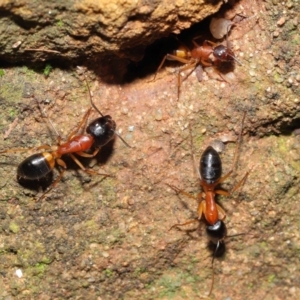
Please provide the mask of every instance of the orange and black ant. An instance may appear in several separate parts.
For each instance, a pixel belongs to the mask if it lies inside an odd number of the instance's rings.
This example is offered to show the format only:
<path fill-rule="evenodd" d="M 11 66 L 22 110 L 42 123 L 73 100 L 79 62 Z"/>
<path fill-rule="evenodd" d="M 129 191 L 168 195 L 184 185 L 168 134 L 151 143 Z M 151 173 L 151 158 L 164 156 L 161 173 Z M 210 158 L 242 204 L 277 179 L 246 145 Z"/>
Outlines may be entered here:
<path fill-rule="evenodd" d="M 178 50 L 173 51 L 173 53 L 165 55 L 154 76 L 153 80 L 155 80 L 157 74 L 164 64 L 166 60 L 177 61 L 184 64 L 186 64 L 178 70 L 178 83 L 177 98 L 178 100 L 180 95 L 181 79 L 181 72 L 191 69 L 191 72 L 187 76 L 197 67 L 215 67 L 218 73 L 223 81 L 227 82 L 223 75 L 218 70 L 223 63 L 231 64 L 235 61 L 239 62 L 231 48 L 230 48 L 227 36 L 226 37 L 227 45 L 217 44 L 206 39 L 200 46 L 196 41 L 199 37 L 195 37 L 192 41 L 194 47 L 190 50 L 187 46 L 181 45 Z M 202 81 L 202 72 L 197 72 L 198 81 Z"/>
<path fill-rule="evenodd" d="M 226 214 L 222 207 L 216 203 L 215 198 L 216 194 L 225 196 L 229 196 L 235 191 L 246 181 L 248 175 L 248 171 L 240 182 L 233 188 L 231 192 L 221 189 L 216 188 L 223 182 L 231 175 L 233 171 L 228 172 L 225 176 L 221 177 L 222 171 L 222 164 L 220 156 L 216 150 L 212 146 L 208 146 L 203 153 L 200 160 L 199 171 L 200 181 L 200 185 L 202 186 L 205 197 L 204 201 L 202 198 L 202 193 L 199 193 L 196 199 L 198 200 L 197 219 L 190 220 L 185 223 L 181 224 L 176 224 L 172 226 L 172 228 L 189 224 L 200 220 L 203 216 L 208 224 L 213 226 L 218 220 L 225 220 Z M 188 193 L 175 187 L 176 186 L 168 185 L 177 192 L 185 195 L 190 198 L 196 198 Z"/>
<path fill-rule="evenodd" d="M 225 224 L 223 221 L 226 216 L 225 212 L 221 206 L 217 204 L 215 196 L 218 194 L 220 195 L 229 196 L 234 192 L 242 185 L 244 184 L 249 174 L 249 170 L 244 176 L 230 192 L 222 189 L 218 189 L 218 186 L 228 178 L 232 174 L 232 170 L 222 177 L 222 164 L 220 156 L 216 150 L 212 146 L 208 146 L 203 153 L 200 159 L 199 170 L 200 184 L 205 195 L 204 200 L 202 197 L 202 193 L 199 193 L 197 197 L 196 197 L 172 185 L 166 184 L 171 188 L 177 192 L 185 195 L 190 198 L 198 200 L 197 217 L 198 218 L 187 221 L 188 222 L 173 225 L 170 230 L 176 227 L 183 226 L 196 222 L 199 222 L 203 216 L 205 220 L 206 228 L 206 232 L 210 242 L 215 246 L 212 262 L 212 269 L 213 267 L 214 258 L 225 248 L 224 240 L 227 235 L 227 229 Z M 233 168 L 234 169 L 237 157 L 238 148 L 241 138 L 244 121 L 246 114 L 244 114 L 242 121 L 242 128 L 240 132 L 239 139 L 237 144 Z M 214 276 L 213 274 L 212 284 L 208 295 L 210 295 L 212 291 L 214 280 Z"/>
<path fill-rule="evenodd" d="M 115 135 L 118 135 L 125 145 L 130 147 L 123 138 L 116 133 L 116 124 L 110 115 L 103 115 L 93 102 L 91 92 L 88 83 L 86 81 L 92 107 L 87 111 L 78 125 L 69 135 L 66 142 L 61 143 L 61 138 L 50 121 L 48 120 L 57 134 L 58 136 L 58 146 L 43 145 L 34 149 L 42 149 L 45 151 L 31 155 L 19 164 L 17 171 L 18 180 L 39 180 L 45 178 L 53 170 L 55 166 L 60 166 L 59 175 L 46 192 L 42 195 L 41 199 L 59 182 L 67 168 L 67 164 L 60 158 L 64 155 L 69 155 L 76 164 L 84 171 L 89 174 L 93 174 L 107 176 L 111 176 L 107 174 L 102 174 L 90 169 L 85 168 L 75 155 L 88 158 L 95 157 L 103 146 L 104 146 L 114 139 Z M 93 107 L 99 114 L 101 116 L 91 122 L 90 122 L 86 128 L 86 134 L 78 134 L 81 128 L 85 125 L 92 110 Z M 0 151 L 0 154 L 17 151 L 25 151 L 31 149 L 7 149 L 9 150 Z M 85 151 L 89 151 L 94 149 L 92 153 L 88 153 Z M 38 101 L 36 100 L 42 113 L 42 111 Z"/>

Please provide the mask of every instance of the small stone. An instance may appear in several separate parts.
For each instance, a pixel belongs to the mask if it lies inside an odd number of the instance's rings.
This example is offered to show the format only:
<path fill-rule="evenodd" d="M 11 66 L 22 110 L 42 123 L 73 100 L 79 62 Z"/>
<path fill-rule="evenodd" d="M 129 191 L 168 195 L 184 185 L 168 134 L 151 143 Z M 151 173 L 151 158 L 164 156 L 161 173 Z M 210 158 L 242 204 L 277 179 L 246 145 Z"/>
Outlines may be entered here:
<path fill-rule="evenodd" d="M 279 26 L 283 26 L 285 22 L 285 18 L 283 17 L 282 17 L 277 21 L 277 25 Z"/>
<path fill-rule="evenodd" d="M 155 113 L 155 120 L 157 121 L 161 121 L 162 119 L 162 110 L 161 109 L 157 109 Z"/>
<path fill-rule="evenodd" d="M 23 277 L 23 273 L 21 269 L 17 269 L 15 273 L 18 278 L 19 278 Z"/>
<path fill-rule="evenodd" d="M 110 257 L 109 256 L 109 253 L 105 251 L 103 253 L 102 251 L 102 256 L 106 258 Z"/>
<path fill-rule="evenodd" d="M 132 124 L 131 126 L 128 126 L 128 130 L 129 132 L 133 132 L 135 128 Z"/>

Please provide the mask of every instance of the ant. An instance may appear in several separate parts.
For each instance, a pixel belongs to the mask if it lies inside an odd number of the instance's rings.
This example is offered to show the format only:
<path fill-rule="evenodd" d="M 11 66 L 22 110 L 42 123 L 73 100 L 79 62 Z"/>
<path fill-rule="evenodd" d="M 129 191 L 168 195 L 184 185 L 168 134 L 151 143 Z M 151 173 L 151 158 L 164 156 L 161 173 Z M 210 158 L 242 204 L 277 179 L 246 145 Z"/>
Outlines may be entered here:
<path fill-rule="evenodd" d="M 217 221 L 226 219 L 226 214 L 222 207 L 217 204 L 215 200 L 216 193 L 217 194 L 225 196 L 229 196 L 239 188 L 246 180 L 248 176 L 249 172 L 247 172 L 240 182 L 233 188 L 231 192 L 225 190 L 219 189 L 215 189 L 231 175 L 233 171 L 228 172 L 225 176 L 221 177 L 222 171 L 222 164 L 220 156 L 216 150 L 212 146 L 208 146 L 203 153 L 200 159 L 199 171 L 200 183 L 203 189 L 206 199 L 202 200 L 202 193 L 200 192 L 197 197 L 198 202 L 197 215 L 197 219 L 190 220 L 185 223 L 181 224 L 176 224 L 171 227 L 172 228 L 189 224 L 197 221 L 201 219 L 203 214 L 207 224 L 213 226 Z M 183 194 L 190 198 L 196 198 L 185 191 L 179 189 L 175 186 L 169 185 L 172 189 L 179 193 Z"/>
<path fill-rule="evenodd" d="M 59 182 L 67 168 L 66 164 L 61 157 L 66 154 L 70 156 L 75 163 L 84 171 L 89 174 L 104 175 L 102 176 L 108 177 L 111 175 L 99 173 L 90 169 L 85 168 L 75 155 L 83 157 L 91 158 L 96 156 L 102 147 L 109 143 L 117 134 L 126 146 L 130 147 L 127 143 L 116 131 L 116 124 L 110 115 L 103 115 L 93 102 L 91 92 L 87 80 L 85 79 L 87 85 L 92 107 L 87 111 L 78 125 L 69 135 L 66 142 L 61 143 L 61 137 L 55 129 L 50 120 L 48 120 L 51 125 L 58 136 L 58 146 L 43 145 L 35 149 L 43 149 L 44 151 L 31 155 L 18 165 L 17 176 L 18 180 L 39 180 L 44 178 L 53 170 L 56 165 L 60 167 L 59 171 L 59 175 L 49 188 L 40 198 L 42 198 Z M 88 124 L 86 128 L 86 134 L 77 134 L 87 122 L 89 116 L 92 110 L 93 107 L 98 112 L 100 116 Z M 8 150 L 0 151 L 0 154 L 17 151 L 31 150 L 29 149 L 10 149 Z M 36 98 L 35 98 L 44 118 L 45 116 Z M 92 153 L 87 153 L 90 149 L 94 149 Z"/>
<path fill-rule="evenodd" d="M 194 196 L 172 185 L 166 184 L 171 188 L 178 193 L 183 194 L 190 198 L 196 199 L 198 202 L 197 215 L 197 219 L 188 220 L 187 222 L 173 225 L 170 230 L 176 227 L 183 226 L 196 222 L 200 222 L 202 216 L 204 217 L 206 226 L 206 232 L 209 240 L 215 247 L 212 260 L 212 266 L 213 274 L 211 287 L 208 296 L 211 294 L 214 282 L 214 260 L 216 256 L 218 256 L 225 251 L 225 245 L 224 240 L 227 236 L 227 229 L 224 221 L 226 217 L 226 214 L 222 207 L 217 204 L 215 198 L 216 194 L 227 196 L 232 195 L 240 186 L 244 184 L 249 174 L 249 170 L 244 176 L 230 192 L 225 190 L 219 189 L 217 187 L 231 175 L 236 164 L 239 143 L 241 139 L 244 121 L 246 114 L 245 112 L 242 119 L 242 125 L 235 153 L 235 156 L 232 170 L 222 177 L 222 162 L 219 154 L 212 146 L 208 146 L 203 153 L 200 159 L 199 172 L 198 171 L 201 186 L 205 195 L 203 200 L 201 191 L 196 198 Z"/>
<path fill-rule="evenodd" d="M 212 41 L 206 40 L 200 46 L 196 41 L 199 37 L 195 37 L 192 41 L 194 47 L 190 50 L 189 48 L 184 45 L 181 45 L 178 50 L 173 51 L 173 53 L 165 55 L 156 72 L 152 81 L 154 81 L 157 74 L 164 64 L 166 60 L 178 61 L 179 62 L 185 64 L 184 66 L 179 69 L 178 73 L 177 100 L 179 100 L 181 83 L 182 83 L 181 77 L 181 73 L 186 70 L 192 69 L 190 73 L 186 76 L 187 78 L 190 74 L 197 66 L 202 67 L 214 67 L 217 69 L 224 63 L 231 64 L 236 61 L 241 64 L 237 59 L 234 54 L 229 45 L 228 38 L 228 27 L 227 31 L 226 40 L 227 45 L 225 46 L 221 44 L 218 45 Z M 203 80 L 202 79 L 202 68 L 201 68 L 201 72 L 196 72 L 199 81 Z M 223 81 L 227 82 L 221 73 L 217 71 Z"/>

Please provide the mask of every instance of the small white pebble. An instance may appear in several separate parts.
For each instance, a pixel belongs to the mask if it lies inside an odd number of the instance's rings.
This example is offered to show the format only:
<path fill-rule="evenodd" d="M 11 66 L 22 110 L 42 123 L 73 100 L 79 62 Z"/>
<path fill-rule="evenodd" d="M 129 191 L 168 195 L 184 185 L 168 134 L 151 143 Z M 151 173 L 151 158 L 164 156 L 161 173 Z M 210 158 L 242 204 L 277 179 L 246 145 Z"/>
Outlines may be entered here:
<path fill-rule="evenodd" d="M 131 126 L 128 126 L 128 130 L 129 132 L 133 132 L 135 128 L 132 124 Z"/>
<path fill-rule="evenodd" d="M 21 269 L 17 269 L 15 273 L 18 278 L 22 278 L 23 277 L 23 273 Z"/>
<path fill-rule="evenodd" d="M 254 70 L 250 70 L 249 72 L 250 76 L 255 76 L 256 74 Z"/>
<path fill-rule="evenodd" d="M 109 256 L 109 253 L 105 251 L 103 253 L 102 251 L 102 256 L 106 258 L 110 257 Z"/>

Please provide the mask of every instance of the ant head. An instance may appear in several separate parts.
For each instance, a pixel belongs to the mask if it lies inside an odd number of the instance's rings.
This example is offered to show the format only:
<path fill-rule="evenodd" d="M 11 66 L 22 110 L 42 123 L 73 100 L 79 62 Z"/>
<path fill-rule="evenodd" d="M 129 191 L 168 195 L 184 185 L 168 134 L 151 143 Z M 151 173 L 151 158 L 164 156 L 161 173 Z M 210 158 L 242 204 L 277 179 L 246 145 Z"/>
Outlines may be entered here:
<path fill-rule="evenodd" d="M 215 58 L 223 62 L 230 62 L 234 60 L 236 60 L 233 51 L 227 47 L 223 45 L 217 45 L 213 50 L 213 54 Z"/>
<path fill-rule="evenodd" d="M 112 140 L 115 134 L 116 124 L 114 120 L 108 115 L 107 115 L 96 119 L 89 124 L 86 130 L 88 134 L 92 135 L 95 141 L 95 148 L 99 148 L 103 146 L 109 142 L 111 140 Z"/>
<path fill-rule="evenodd" d="M 214 57 L 218 60 L 222 62 L 231 62 L 235 61 L 242 65 L 242 64 L 235 56 L 232 50 L 229 48 L 223 45 L 218 45 L 218 46 L 214 48 L 213 53 Z"/>
<path fill-rule="evenodd" d="M 222 220 L 218 220 L 214 225 L 208 225 L 206 228 L 206 232 L 209 239 L 213 244 L 218 244 L 226 237 L 227 233 L 227 229 L 225 224 Z"/>

